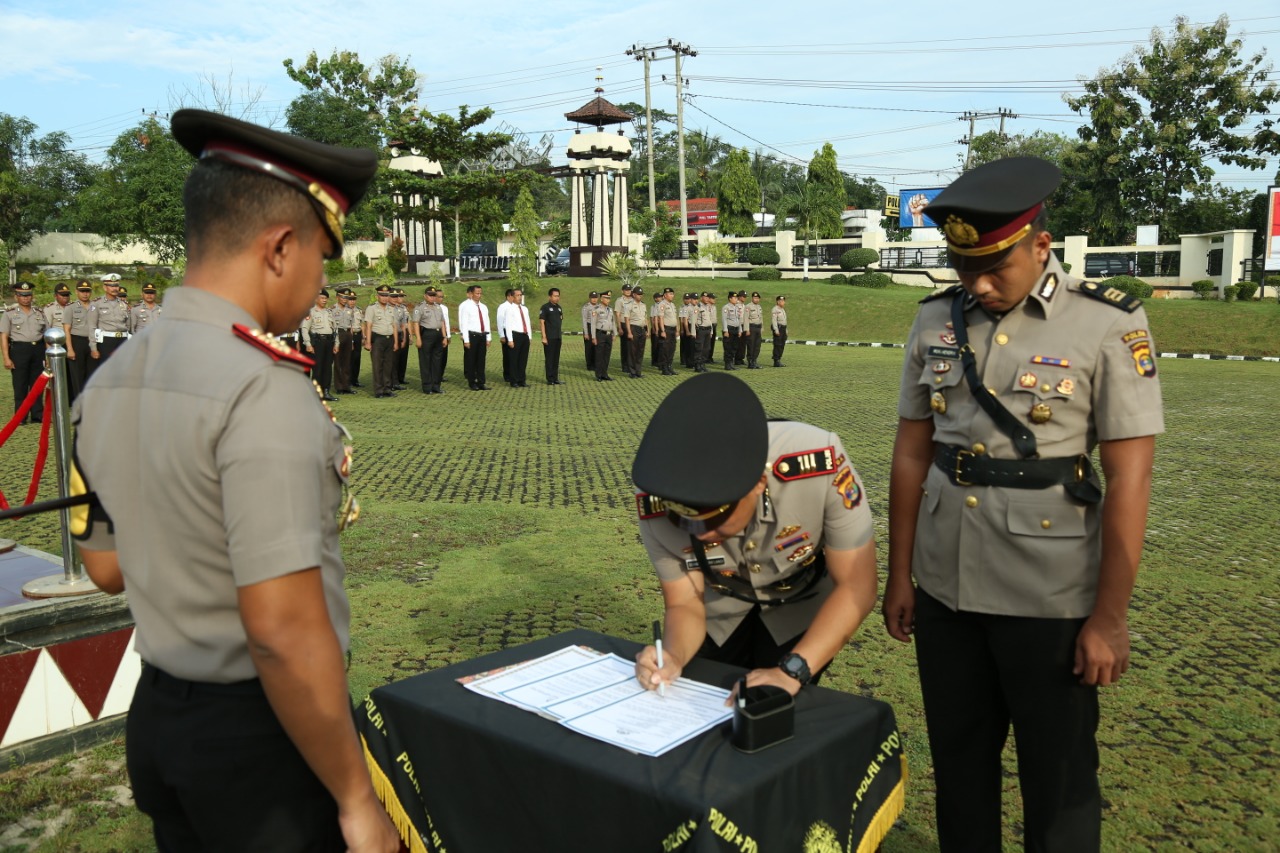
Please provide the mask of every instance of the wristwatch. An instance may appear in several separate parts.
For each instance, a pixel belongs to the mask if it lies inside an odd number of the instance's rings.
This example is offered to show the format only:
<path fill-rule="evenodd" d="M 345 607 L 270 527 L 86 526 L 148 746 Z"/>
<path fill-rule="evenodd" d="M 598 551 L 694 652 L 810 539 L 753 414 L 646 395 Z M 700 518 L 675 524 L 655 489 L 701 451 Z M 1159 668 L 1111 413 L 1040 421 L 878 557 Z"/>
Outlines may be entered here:
<path fill-rule="evenodd" d="M 803 685 L 807 684 L 812 676 L 808 662 L 801 656 L 793 652 L 785 655 L 781 658 L 778 665 L 782 672 L 798 681 Z"/>

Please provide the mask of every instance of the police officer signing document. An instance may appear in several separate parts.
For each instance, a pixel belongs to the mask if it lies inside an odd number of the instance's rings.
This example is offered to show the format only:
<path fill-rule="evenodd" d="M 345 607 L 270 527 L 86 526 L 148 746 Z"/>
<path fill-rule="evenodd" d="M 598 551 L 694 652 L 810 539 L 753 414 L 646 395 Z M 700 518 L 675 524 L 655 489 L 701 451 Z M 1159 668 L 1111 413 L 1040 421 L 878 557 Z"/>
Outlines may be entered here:
<path fill-rule="evenodd" d="M 161 851 L 394 851 L 400 839 L 377 800 L 354 728 L 345 670 L 349 617 L 338 538 L 338 513 L 350 464 L 344 437 L 304 372 L 311 360 L 268 336 L 297 329 L 322 286 L 324 259 L 341 257 L 344 213 L 362 197 L 377 168 L 374 152 L 322 145 L 203 111 L 183 109 L 171 119 L 174 138 L 200 159 L 185 182 L 187 266 L 182 288 L 168 292 L 164 322 L 148 326 L 102 365 L 77 401 L 77 421 L 111 428 L 79 431 L 76 452 L 77 477 L 98 499 L 72 520 L 89 575 L 106 592 L 128 591 L 143 668 L 127 720 L 127 762 L 135 801 L 152 819 Z"/>
<path fill-rule="evenodd" d="M 1035 158 L 1013 158 L 981 166 L 961 176 L 925 209 L 943 231 L 961 284 L 925 300 L 907 343 L 891 477 L 889 574 L 883 610 L 888 632 L 899 641 L 915 641 L 936 784 L 939 839 L 943 851 L 985 851 L 1001 849 L 1001 753 L 1011 723 L 1015 734 L 1028 851 L 1097 851 L 1100 841 L 1096 688 L 1116 683 L 1130 664 L 1127 612 L 1145 534 L 1155 437 L 1164 427 L 1149 324 L 1137 298 L 1068 276 L 1050 249 L 1043 204 L 1062 179 L 1057 167 Z M 1106 482 L 1105 502 L 1090 457 L 1096 445 Z"/>
<path fill-rule="evenodd" d="M 649 690 L 675 679 L 694 655 L 751 669 L 747 686 L 771 684 L 794 694 L 821 674 L 875 605 L 877 580 L 871 516 L 863 489 L 838 436 L 818 427 L 796 422 L 768 421 L 759 400 L 743 381 L 719 372 L 691 378 L 672 391 L 658 408 L 643 437 L 633 467 L 641 536 L 659 577 L 665 604 L 664 658 L 660 671 L 653 645 L 637 655 L 636 676 Z M 708 456 L 700 442 L 689 439 L 689 421 L 695 412 L 711 410 L 736 425 L 733 452 Z"/>

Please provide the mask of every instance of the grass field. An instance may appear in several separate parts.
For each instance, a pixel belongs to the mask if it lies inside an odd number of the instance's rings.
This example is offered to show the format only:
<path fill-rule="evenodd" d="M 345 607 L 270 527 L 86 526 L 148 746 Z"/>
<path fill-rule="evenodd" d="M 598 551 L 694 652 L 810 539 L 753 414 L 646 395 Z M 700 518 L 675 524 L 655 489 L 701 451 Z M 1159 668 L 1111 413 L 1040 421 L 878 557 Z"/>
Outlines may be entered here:
<path fill-rule="evenodd" d="M 356 697 L 383 683 L 578 626 L 639 640 L 662 604 L 633 520 L 629 475 L 632 453 L 651 411 L 682 376 L 596 384 L 583 369 L 580 342 L 568 340 L 560 388 L 544 386 L 537 346 L 530 365 L 531 389 L 501 386 L 496 349 L 489 356 L 490 394 L 466 393 L 455 350 L 442 396 L 346 397 L 333 406 L 357 440 L 353 482 L 366 512 L 357 526 L 343 535 L 353 616 L 352 691 Z M 1158 440 L 1151 522 L 1132 615 L 1134 665 L 1119 687 L 1103 691 L 1102 772 L 1106 850 L 1269 850 L 1280 846 L 1280 680 L 1280 587 L 1275 566 L 1280 527 L 1274 496 L 1280 488 L 1280 458 L 1271 441 L 1280 364 L 1160 360 L 1168 432 Z M 807 420 L 839 432 L 865 481 L 884 560 L 887 483 L 901 352 L 890 350 L 791 346 L 786 369 L 744 373 L 772 415 Z M 35 815 L 65 813 L 65 822 L 39 850 L 146 850 L 147 823 L 103 789 L 124 783 L 118 742 L 79 758 L 0 773 L 0 827 Z M 932 816 L 932 781 L 913 651 L 889 639 L 874 613 L 833 664 L 827 686 L 888 701 L 896 711 L 912 768 L 905 813 L 884 844 L 885 851 L 936 850 Z M 787 282 L 794 334 L 803 338 L 898 341 L 920 291 L 900 287 L 877 291 Z M 1152 304 L 1151 318 L 1160 346 L 1201 352 L 1228 351 L 1255 335 L 1240 318 L 1260 322 L 1255 354 L 1278 354 L 1275 304 L 1225 305 L 1189 301 Z M 0 485 L 11 498 L 23 489 L 37 433 L 27 426 L 0 451 Z M 56 553 L 58 533 L 48 519 L 0 523 L 0 535 Z M 709 416 L 690 430 L 712 452 L 734 440 L 734 428 Z M 1020 810 L 1010 750 L 1006 788 L 1007 840 L 1016 845 Z M 561 280 L 568 315 L 576 318 L 578 280 Z M 42 496 L 53 494 L 52 476 L 46 475 Z"/>

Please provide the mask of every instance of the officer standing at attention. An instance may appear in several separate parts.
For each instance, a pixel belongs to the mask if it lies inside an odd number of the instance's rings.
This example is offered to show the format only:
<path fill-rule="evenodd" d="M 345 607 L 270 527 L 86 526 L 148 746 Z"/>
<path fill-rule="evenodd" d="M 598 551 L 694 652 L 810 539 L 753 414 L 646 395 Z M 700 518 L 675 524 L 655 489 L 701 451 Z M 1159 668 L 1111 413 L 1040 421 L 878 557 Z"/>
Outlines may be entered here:
<path fill-rule="evenodd" d="M 302 370 L 309 360 L 270 336 L 299 326 L 323 281 L 323 260 L 341 255 L 343 212 L 360 198 L 376 170 L 375 152 L 338 149 L 207 112 L 183 108 L 172 119 L 173 138 L 199 158 L 184 188 L 187 266 L 183 286 L 169 292 L 165 320 L 104 364 L 77 403 L 77 423 L 110 424 L 110 429 L 78 429 L 74 465 L 95 502 L 74 512 L 71 525 L 91 579 L 106 592 L 127 590 L 143 667 L 127 718 L 127 763 L 135 803 L 153 819 L 156 846 L 161 850 L 395 851 L 400 840 L 376 796 L 354 727 L 345 669 L 349 620 L 338 537 L 339 515 L 350 459 L 343 435 Z"/>
<path fill-rule="evenodd" d="M 715 311 L 713 301 L 715 296 L 709 292 L 702 292 L 701 297 L 702 302 L 695 307 L 695 372 L 700 373 L 707 372 L 706 364 L 710 359 L 711 348 L 714 336 Z"/>
<path fill-rule="evenodd" d="M 409 330 L 410 320 L 410 312 L 404 303 L 405 292 L 402 288 L 393 289 L 391 303 L 395 309 L 398 327 L 398 342 L 394 361 L 395 367 L 394 372 L 395 376 L 393 390 L 397 391 L 406 389 L 407 367 L 410 334 Z"/>
<path fill-rule="evenodd" d="M 724 370 L 735 370 L 735 364 L 741 328 L 742 313 L 737 292 L 730 291 L 728 295 L 728 301 L 722 310 L 722 318 L 724 342 Z"/>
<path fill-rule="evenodd" d="M 81 279 L 76 284 L 76 302 L 68 305 L 63 312 L 63 328 L 68 337 L 67 350 L 70 400 L 74 400 L 83 388 L 89 374 L 90 361 L 97 348 L 93 325 L 95 315 L 92 309 L 92 284 L 87 280 Z"/>
<path fill-rule="evenodd" d="M 43 334 L 47 325 L 44 314 L 33 307 L 34 287 L 30 282 L 19 282 L 15 289 L 17 305 L 0 313 L 0 351 L 3 355 L 5 369 L 11 372 L 15 412 L 19 409 L 44 368 L 45 347 Z M 36 400 L 24 422 L 39 423 L 44 413 L 43 393 Z"/>
<path fill-rule="evenodd" d="M 61 328 L 64 324 L 65 309 L 69 306 L 71 290 L 65 282 L 54 286 L 54 301 L 42 309 L 45 319 L 47 328 Z"/>
<path fill-rule="evenodd" d="M 582 325 L 586 368 L 590 371 L 595 372 L 595 345 L 592 340 L 593 336 L 591 328 L 592 319 L 599 302 L 599 293 L 591 290 L 588 302 L 584 304 L 581 310 L 581 321 Z"/>
<path fill-rule="evenodd" d="M 694 315 L 695 309 L 692 303 L 696 295 L 686 292 L 683 296 L 683 303 L 678 313 L 679 333 L 679 348 L 681 364 L 686 368 L 691 369 L 696 366 L 693 356 L 694 326 Z"/>
<path fill-rule="evenodd" d="M 594 310 L 590 325 L 593 347 L 595 351 L 595 374 L 598 381 L 612 381 L 612 377 L 608 375 L 610 355 L 616 327 L 615 313 L 610 305 L 612 291 L 605 291 L 599 295 L 599 301 Z"/>
<path fill-rule="evenodd" d="M 360 375 L 365 342 L 363 323 L 364 311 L 359 308 L 357 294 L 349 288 L 346 300 L 348 305 L 354 312 L 352 331 L 352 341 L 349 374 L 351 388 L 361 388 Z"/>
<path fill-rule="evenodd" d="M 157 290 L 154 285 L 148 284 L 141 287 L 142 301 L 130 310 L 130 323 L 134 334 L 139 333 L 151 323 L 158 319 L 162 312 L 162 306 L 156 303 Z"/>
<path fill-rule="evenodd" d="M 91 352 L 90 377 L 101 362 L 111 356 L 130 336 L 129 309 L 126 302 L 119 298 L 120 288 L 118 274 L 113 273 L 102 276 L 105 294 L 93 302 L 91 306 L 98 345 L 96 352 Z"/>
<path fill-rule="evenodd" d="M 434 286 L 428 286 L 424 292 L 424 299 L 415 309 L 410 328 L 413 332 L 414 342 L 417 348 L 422 390 L 424 394 L 442 394 L 440 387 L 441 361 L 444 343 L 443 333 L 444 327 L 443 314 L 438 301 L 439 294 Z"/>
<path fill-rule="evenodd" d="M 558 372 L 562 341 L 562 333 L 563 311 L 560 305 L 560 288 L 553 287 L 548 290 L 548 301 L 539 309 L 539 324 L 544 356 L 544 366 L 547 385 L 559 385 L 564 383 L 560 381 Z"/>
<path fill-rule="evenodd" d="M 676 375 L 673 364 L 678 325 L 679 321 L 676 307 L 674 305 L 674 290 L 668 287 L 664 289 L 656 306 L 658 310 L 655 322 L 655 333 L 660 343 L 658 363 L 662 375 Z"/>
<path fill-rule="evenodd" d="M 490 390 L 486 383 L 486 355 L 492 339 L 492 328 L 489 317 L 489 308 L 482 303 L 483 289 L 481 285 L 468 285 L 467 290 L 467 299 L 458 307 L 458 322 L 460 334 L 464 348 L 464 373 L 469 385 L 470 390 L 478 391 Z"/>
<path fill-rule="evenodd" d="M 395 364 L 394 355 L 400 344 L 396 310 L 390 303 L 392 289 L 384 284 L 375 288 L 376 302 L 366 308 L 363 324 L 364 349 L 371 353 L 375 398 L 395 397 L 393 389 Z"/>
<path fill-rule="evenodd" d="M 761 294 L 754 291 L 751 295 L 751 301 L 743 305 L 743 328 L 747 334 L 746 347 L 747 365 L 748 369 L 762 369 L 758 362 L 762 336 L 763 310 L 761 303 Z"/>
<path fill-rule="evenodd" d="M 773 367 L 778 368 L 786 367 L 781 360 L 788 339 L 787 328 L 786 295 L 778 295 L 775 300 L 775 304 L 771 314 L 771 330 L 773 334 L 773 346 L 772 353 Z"/>
<path fill-rule="evenodd" d="M 663 291 L 655 291 L 652 300 L 652 304 L 649 308 L 648 321 L 648 332 L 650 340 L 650 364 L 656 368 L 661 368 L 660 356 L 662 332 L 660 317 L 661 313 L 660 306 L 664 298 Z"/>
<path fill-rule="evenodd" d="M 518 388 L 527 388 L 527 366 L 531 336 L 531 320 L 528 309 L 524 302 L 523 292 L 519 287 L 509 291 L 510 300 L 506 316 L 506 323 L 504 336 L 506 351 L 509 355 L 510 386 Z"/>
<path fill-rule="evenodd" d="M 333 316 L 328 306 L 329 295 L 327 289 L 321 289 L 312 308 L 302 322 L 301 331 L 305 352 L 312 357 L 315 363 L 312 373 L 313 377 L 321 389 L 323 399 L 327 402 L 337 401 L 331 392 L 334 356 L 337 350 L 337 343 Z"/>
<path fill-rule="evenodd" d="M 626 344 L 631 378 L 641 378 L 643 366 L 646 332 L 648 324 L 648 310 L 644 303 L 643 287 L 637 286 L 632 289 L 630 302 L 622 306 L 623 325 L 620 331 L 626 335 Z"/>
<path fill-rule="evenodd" d="M 795 695 L 803 685 L 817 679 L 874 607 L 878 588 L 871 513 L 861 483 L 836 434 L 800 422 L 768 421 L 759 400 L 743 381 L 719 373 L 684 381 L 660 404 L 643 436 L 633 466 L 641 538 L 658 575 L 665 604 L 664 660 L 660 670 L 651 645 L 637 655 L 636 676 L 647 689 L 674 681 L 694 656 L 750 668 L 748 687 L 768 683 Z M 690 419 L 709 410 L 735 425 L 735 453 L 708 454 L 700 443 L 687 441 Z"/>
<path fill-rule="evenodd" d="M 1016 740 L 1027 850 L 1096 851 L 1100 846 L 1101 801 L 1097 773 L 1098 687 L 1116 683 L 1129 665 L 1128 607 L 1144 539 L 1156 434 L 1163 431 L 1162 404 L 1149 325 L 1139 299 L 1066 275 L 1050 247 L 1043 204 L 1062 179 L 1058 168 L 1038 158 L 1018 157 L 989 163 L 961 175 L 925 209 L 946 235 L 951 264 L 962 283 L 925 299 L 906 346 L 891 476 L 889 576 L 883 608 L 888 633 L 905 643 L 914 636 L 937 789 L 937 819 L 941 850 L 996 850 L 1001 846 L 1001 753 L 1011 722 Z M 1097 444 L 1106 482 L 1105 502 L 1090 457 Z"/>
<path fill-rule="evenodd" d="M 352 394 L 350 370 L 352 354 L 353 328 L 358 325 L 358 319 L 350 297 L 354 296 L 350 288 L 344 287 L 335 291 L 336 305 L 331 311 L 334 321 L 336 348 L 334 358 L 334 392 L 340 394 Z"/>

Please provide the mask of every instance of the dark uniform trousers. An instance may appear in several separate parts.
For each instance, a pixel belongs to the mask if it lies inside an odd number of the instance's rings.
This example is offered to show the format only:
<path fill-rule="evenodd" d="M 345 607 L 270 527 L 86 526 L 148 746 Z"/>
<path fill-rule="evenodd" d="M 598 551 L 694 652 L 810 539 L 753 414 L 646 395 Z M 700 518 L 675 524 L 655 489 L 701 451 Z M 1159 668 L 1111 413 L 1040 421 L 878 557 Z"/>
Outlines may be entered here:
<path fill-rule="evenodd" d="M 313 377 L 326 395 L 331 391 L 333 382 L 334 349 L 334 334 L 311 334 L 311 339 L 313 352 L 311 355 L 316 363 L 312 373 Z"/>
<path fill-rule="evenodd" d="M 740 327 L 730 326 L 726 326 L 726 332 L 724 342 L 724 366 L 727 368 L 733 366 L 737 357 L 740 340 Z"/>
<path fill-rule="evenodd" d="M 999 851 L 1001 847 L 1001 755 L 1011 722 L 1014 730 L 1025 821 L 1026 851 L 1098 851 L 1100 844 L 1100 792 L 1097 776 L 1099 760 L 1095 737 L 1099 717 L 1097 687 L 1083 686 L 1072 672 L 1076 638 L 1085 620 L 1018 617 L 952 610 L 918 589 L 915 610 L 915 641 L 933 764 L 939 790 L 951 792 L 936 803 L 941 851 Z"/>
<path fill-rule="evenodd" d="M 360 386 L 360 374 L 362 361 L 363 345 L 363 333 L 362 328 L 352 330 L 351 336 L 352 346 L 350 356 L 349 379 L 351 386 Z"/>
<path fill-rule="evenodd" d="M 353 336 L 351 329 L 338 329 L 336 335 L 338 343 L 338 350 L 334 357 L 333 369 L 335 390 L 344 393 L 351 390 L 351 375 L 350 371 L 352 360 L 352 351 Z"/>
<path fill-rule="evenodd" d="M 337 805 L 282 728 L 258 680 L 225 684 L 191 682 L 173 677 L 145 664 L 126 719 L 126 759 L 133 795 L 139 809 L 153 819 L 156 845 L 162 853 L 202 850 L 341 851 L 346 849 L 339 825 Z"/>
<path fill-rule="evenodd" d="M 69 382 L 69 399 L 74 400 L 83 389 L 88 378 L 92 359 L 90 347 L 90 339 L 86 336 L 72 334 L 69 338 L 71 350 L 75 357 L 67 361 L 67 370 Z"/>
<path fill-rule="evenodd" d="M 772 358 L 775 364 L 780 363 L 787 340 L 787 327 L 784 325 L 780 325 L 777 332 L 773 335 L 773 343 Z"/>
<path fill-rule="evenodd" d="M 507 348 L 510 353 L 510 371 L 511 377 L 509 381 L 518 384 L 525 384 L 527 380 L 527 365 L 529 356 L 530 336 L 522 332 L 511 332 L 511 336 L 514 347 Z"/>
<path fill-rule="evenodd" d="M 680 349 L 682 366 L 688 368 L 692 368 L 696 366 L 696 360 L 694 356 L 695 338 L 693 334 L 687 332 L 680 335 Z"/>
<path fill-rule="evenodd" d="M 708 636 L 697 653 L 697 657 L 748 669 L 767 668 L 775 666 L 781 657 L 791 652 L 803 637 L 804 631 L 781 643 L 776 642 L 761 616 L 761 608 L 757 603 L 722 644 L 718 645 Z M 809 684 L 817 684 L 828 667 L 824 667 L 811 676 Z"/>
<path fill-rule="evenodd" d="M 660 336 L 650 332 L 650 362 L 652 367 L 661 367 L 661 349 Z"/>
<path fill-rule="evenodd" d="M 615 342 L 620 353 L 620 366 L 623 373 L 630 374 L 632 371 L 630 363 L 631 353 L 631 348 L 624 332 L 624 326 L 619 323 L 617 327 L 618 330 L 615 335 L 616 340 Z"/>
<path fill-rule="evenodd" d="M 599 379 L 608 377 L 608 371 L 613 339 L 613 332 L 598 331 L 595 335 L 597 342 L 595 346 L 595 375 Z"/>
<path fill-rule="evenodd" d="M 750 365 L 756 365 L 758 361 L 761 347 L 762 333 L 762 324 L 750 324 L 747 351 L 747 360 Z"/>
<path fill-rule="evenodd" d="M 583 341 L 584 339 L 584 351 L 586 368 L 591 371 L 595 371 L 595 362 L 596 346 L 592 341 L 588 332 L 584 329 Z"/>
<path fill-rule="evenodd" d="M 562 338 L 556 337 L 547 339 L 543 347 L 545 374 L 547 383 L 559 382 L 559 365 L 562 343 Z"/>
<path fill-rule="evenodd" d="M 696 339 L 694 347 L 695 363 L 695 369 L 703 372 L 706 368 L 706 363 L 710 360 L 714 341 L 714 327 L 706 326 L 696 326 Z"/>
<path fill-rule="evenodd" d="M 661 370 L 668 373 L 673 371 L 673 366 L 676 338 L 676 327 L 670 326 L 664 326 L 665 338 L 660 338 L 659 345 L 658 365 Z"/>
<path fill-rule="evenodd" d="M 485 387 L 486 356 L 487 344 L 485 333 L 477 332 L 469 332 L 469 347 L 465 348 L 464 357 L 464 373 L 470 388 Z"/>
<path fill-rule="evenodd" d="M 502 378 L 505 383 L 511 383 L 513 381 L 512 368 L 512 364 L 514 352 L 514 348 L 509 346 L 504 338 L 500 337 L 498 339 L 501 346 L 502 364 Z"/>
<path fill-rule="evenodd" d="M 631 337 L 627 342 L 629 353 L 630 370 L 633 375 L 641 375 L 643 366 L 646 336 L 646 326 L 630 325 Z"/>
<path fill-rule="evenodd" d="M 395 382 L 395 363 L 394 336 L 370 332 L 371 344 L 370 348 L 375 396 L 392 393 Z"/>
<path fill-rule="evenodd" d="M 407 341 L 410 339 L 407 325 L 402 332 L 402 338 L 407 344 L 395 353 L 395 383 L 402 385 L 406 382 L 408 358 L 408 348 Z"/>
<path fill-rule="evenodd" d="M 420 326 L 420 333 L 422 345 L 418 352 L 418 357 L 421 381 L 423 391 L 431 391 L 440 390 L 443 352 L 444 352 L 442 330 Z"/>
<path fill-rule="evenodd" d="M 9 356 L 14 365 L 11 376 L 13 389 L 15 412 L 19 409 L 42 372 L 44 366 L 45 346 L 43 340 L 32 342 L 18 342 L 11 339 L 9 343 Z M 41 421 L 44 410 L 43 393 L 36 400 L 28 415 L 33 421 Z"/>

